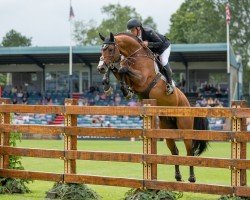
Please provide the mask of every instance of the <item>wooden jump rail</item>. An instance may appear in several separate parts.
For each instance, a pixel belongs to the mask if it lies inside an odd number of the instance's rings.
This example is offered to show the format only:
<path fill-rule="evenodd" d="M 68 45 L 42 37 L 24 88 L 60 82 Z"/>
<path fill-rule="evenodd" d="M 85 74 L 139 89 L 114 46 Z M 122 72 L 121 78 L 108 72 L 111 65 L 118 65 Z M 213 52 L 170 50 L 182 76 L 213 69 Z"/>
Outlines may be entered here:
<path fill-rule="evenodd" d="M 10 105 L 7 99 L 0 99 L 0 176 L 7 177 L 50 181 L 70 183 L 80 183 L 118 186 L 134 188 L 163 189 L 188 192 L 194 192 L 214 194 L 227 194 L 239 196 L 250 196 L 250 189 L 247 185 L 246 170 L 250 170 L 250 160 L 246 160 L 246 143 L 250 141 L 250 134 L 246 130 L 246 118 L 250 116 L 250 108 L 245 108 L 245 103 L 241 101 L 232 102 L 232 108 L 193 108 L 165 107 L 155 106 L 155 100 L 144 100 L 142 107 L 128 107 L 124 106 L 108 107 L 93 106 L 89 107 L 75 105 L 77 101 L 70 99 L 66 99 L 64 106 L 40 106 L 18 105 Z M 226 141 L 231 143 L 232 148 L 231 159 L 219 158 L 190 157 L 186 156 L 158 155 L 156 151 L 157 138 L 184 139 L 190 139 L 216 141 Z M 205 184 L 161 181 L 157 180 L 157 164 L 178 165 L 219 168 L 231 169 L 231 186 L 221 185 Z M 143 167 L 143 179 L 123 178 L 116 177 L 96 176 L 81 174 L 76 174 L 76 160 L 86 160 L 109 161 L 138 163 L 142 163 Z M 118 137 L 123 138 L 133 137 L 142 139 L 143 143 L 143 153 L 123 153 L 88 151 L 77 151 L 77 136 L 85 136 Z M 181 117 L 185 116 L 208 117 L 223 117 L 231 119 L 231 131 L 185 130 L 157 129 L 156 116 L 172 116 Z M 118 115 L 143 116 L 143 129 L 135 129 L 101 128 L 77 127 L 77 115 L 86 115 L 84 114 L 93 115 L 99 114 L 104 115 Z M 9 132 L 20 132 L 34 134 L 44 134 L 59 135 L 63 134 L 64 138 L 64 150 L 24 148 L 15 148 L 9 146 Z M 9 155 L 25 156 L 32 157 L 62 159 L 64 162 L 64 173 L 55 173 L 8 169 L 8 161 Z M 36 125 L 14 125 L 10 124 L 10 113 L 44 113 L 63 114 L 65 118 L 64 126 Z"/>

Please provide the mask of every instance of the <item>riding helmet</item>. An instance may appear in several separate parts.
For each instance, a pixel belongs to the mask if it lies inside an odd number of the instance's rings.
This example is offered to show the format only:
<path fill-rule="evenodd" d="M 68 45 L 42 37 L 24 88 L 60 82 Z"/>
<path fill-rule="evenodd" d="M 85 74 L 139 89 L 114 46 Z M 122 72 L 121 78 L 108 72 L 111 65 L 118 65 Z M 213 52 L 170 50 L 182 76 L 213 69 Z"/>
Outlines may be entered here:
<path fill-rule="evenodd" d="M 141 22 L 137 19 L 135 18 L 130 19 L 127 23 L 127 29 L 130 30 L 133 28 L 137 27 L 141 27 L 142 26 Z"/>

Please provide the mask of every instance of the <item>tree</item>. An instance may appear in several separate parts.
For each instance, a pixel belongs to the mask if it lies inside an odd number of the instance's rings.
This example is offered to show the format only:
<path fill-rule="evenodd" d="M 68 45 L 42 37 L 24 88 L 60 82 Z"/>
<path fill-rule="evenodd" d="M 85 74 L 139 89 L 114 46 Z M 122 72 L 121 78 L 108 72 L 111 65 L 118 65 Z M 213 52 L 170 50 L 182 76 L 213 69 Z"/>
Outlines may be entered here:
<path fill-rule="evenodd" d="M 234 0 L 230 0 L 231 19 L 230 26 L 230 42 L 232 45 L 234 49 L 236 54 L 240 55 L 242 57 L 243 71 L 243 79 L 244 93 L 248 94 L 249 85 L 250 81 L 250 75 L 249 77 L 250 71 L 250 33 L 249 29 L 250 19 L 250 1 L 248 0 L 243 0 L 239 2 L 240 1 Z M 217 0 L 217 4 L 218 8 L 222 14 L 223 16 L 225 12 L 225 6 L 227 2 L 227 0 Z"/>
<path fill-rule="evenodd" d="M 12 29 L 8 32 L 6 34 L 3 38 L 2 42 L 2 46 L 7 47 L 24 46 L 31 46 L 31 44 L 32 38 L 27 38 L 26 36 L 20 35 L 22 34 Z"/>
<path fill-rule="evenodd" d="M 93 20 L 88 21 L 90 22 L 78 21 L 75 23 L 74 38 L 77 43 L 78 44 L 89 45 L 93 45 L 100 44 L 101 42 L 98 35 L 99 32 L 103 34 L 104 35 L 108 35 L 110 32 L 117 33 L 126 31 L 126 27 L 127 21 L 131 18 L 136 18 L 140 19 L 143 23 L 143 24 L 147 26 L 151 26 L 152 28 L 156 28 L 156 24 L 154 22 L 152 17 L 148 17 L 142 21 L 142 17 L 136 12 L 135 8 L 133 8 L 129 6 L 122 6 L 118 3 L 119 4 L 111 4 L 102 7 L 101 12 L 106 15 L 107 15 L 107 18 L 103 19 L 100 25 L 97 26 L 95 21 Z"/>
<path fill-rule="evenodd" d="M 30 46 L 32 38 L 27 38 L 26 36 L 20 35 L 22 34 L 12 29 L 8 32 L 6 34 L 3 38 L 1 45 L 1 46 L 8 47 L 26 46 Z M 0 85 L 5 85 L 7 79 L 5 74 L 0 74 Z"/>
<path fill-rule="evenodd" d="M 177 11 L 176 13 L 172 15 L 170 21 L 171 21 L 170 30 L 168 36 L 173 43 L 207 43 L 226 42 L 226 33 L 223 19 L 220 14 L 219 10 L 216 7 L 216 3 L 212 0 L 186 0 Z"/>
<path fill-rule="evenodd" d="M 23 179 L 18 179 L 10 178 L 0 177 L 0 194 L 9 193 L 26 193 L 30 192 L 30 191 L 26 185 L 26 184 L 30 182 L 29 180 Z M 2 42 L 2 46 L 6 47 L 27 46 L 31 46 L 31 42 L 32 38 L 26 38 L 28 37 L 22 35 L 16 31 L 12 29 L 4 36 Z M 9 159 L 9 168 L 12 169 L 16 169 L 20 170 L 24 169 L 21 162 L 21 158 L 17 156 L 13 156 L 11 155 Z M 17 140 L 21 140 L 21 133 L 11 133 L 10 138 L 10 146 L 16 146 L 16 142 Z M 5 85 L 6 83 L 6 74 L 0 74 L 0 85 Z"/>
<path fill-rule="evenodd" d="M 172 15 L 171 20 L 170 32 L 169 32 L 168 36 L 173 43 L 201 43 L 226 42 L 226 25 L 225 6 L 228 0 L 186 0 L 181 6 L 179 10 L 174 14 Z M 249 85 L 250 77 L 248 74 L 250 73 L 250 33 L 249 29 L 250 19 L 250 4 L 249 0 L 242 0 L 239 4 L 239 1 L 235 0 L 230 0 L 231 13 L 230 34 L 230 42 L 234 49 L 236 54 L 241 55 L 242 59 L 242 63 L 244 68 L 243 79 L 244 88 L 244 92 L 247 93 Z"/>

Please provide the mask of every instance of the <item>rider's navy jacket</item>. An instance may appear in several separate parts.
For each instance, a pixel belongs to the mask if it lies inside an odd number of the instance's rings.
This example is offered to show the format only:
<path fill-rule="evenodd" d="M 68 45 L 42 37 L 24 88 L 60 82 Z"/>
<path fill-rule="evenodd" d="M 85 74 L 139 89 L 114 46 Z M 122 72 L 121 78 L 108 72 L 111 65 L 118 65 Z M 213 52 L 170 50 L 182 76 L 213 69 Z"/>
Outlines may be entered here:
<path fill-rule="evenodd" d="M 147 27 L 141 27 L 142 31 L 142 40 L 144 41 L 148 41 L 148 46 L 151 51 L 160 55 L 161 54 L 170 46 L 170 41 L 164 36 L 156 32 L 151 28 Z"/>

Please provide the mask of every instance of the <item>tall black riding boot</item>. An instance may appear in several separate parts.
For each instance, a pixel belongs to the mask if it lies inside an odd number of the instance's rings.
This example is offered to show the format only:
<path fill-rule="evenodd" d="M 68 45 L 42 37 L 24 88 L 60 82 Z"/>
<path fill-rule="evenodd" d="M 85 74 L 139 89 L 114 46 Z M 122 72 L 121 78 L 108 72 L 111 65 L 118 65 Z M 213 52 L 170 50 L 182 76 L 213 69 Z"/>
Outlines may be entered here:
<path fill-rule="evenodd" d="M 163 74 L 166 78 L 167 94 L 168 95 L 172 94 L 174 90 L 174 88 L 172 84 L 172 73 L 169 62 L 168 64 L 164 66 L 162 70 Z"/>

